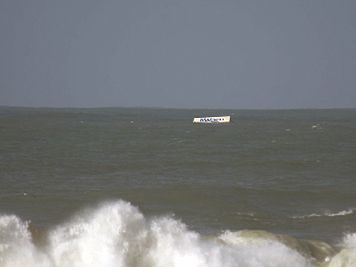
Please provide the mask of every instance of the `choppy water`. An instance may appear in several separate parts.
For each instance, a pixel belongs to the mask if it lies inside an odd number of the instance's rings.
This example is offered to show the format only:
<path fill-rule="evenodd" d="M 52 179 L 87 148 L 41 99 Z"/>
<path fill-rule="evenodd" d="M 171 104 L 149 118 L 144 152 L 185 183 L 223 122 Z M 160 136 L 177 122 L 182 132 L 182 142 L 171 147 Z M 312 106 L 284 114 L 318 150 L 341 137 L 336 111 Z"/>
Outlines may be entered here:
<path fill-rule="evenodd" d="M 0 266 L 179 266 L 356 266 L 356 110 L 307 110 L 273 111 L 138 109 L 33 109 L 1 107 L 0 112 Z M 192 117 L 199 115 L 226 115 L 232 115 L 233 123 L 226 125 L 192 125 Z"/>

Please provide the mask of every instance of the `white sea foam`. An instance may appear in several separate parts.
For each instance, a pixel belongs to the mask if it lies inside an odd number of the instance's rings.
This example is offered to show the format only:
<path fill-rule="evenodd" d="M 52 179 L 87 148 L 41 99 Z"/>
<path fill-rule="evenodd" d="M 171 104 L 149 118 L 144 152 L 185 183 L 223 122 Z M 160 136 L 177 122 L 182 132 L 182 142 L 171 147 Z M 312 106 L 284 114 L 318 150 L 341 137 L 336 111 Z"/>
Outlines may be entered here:
<path fill-rule="evenodd" d="M 345 235 L 345 236 L 341 245 L 343 248 L 341 251 L 332 258 L 328 266 L 329 267 L 352 267 L 356 266 L 356 233 L 352 233 Z"/>
<path fill-rule="evenodd" d="M 350 234 L 346 234 L 343 239 L 342 245 L 347 248 L 349 248 L 356 249 L 356 233 L 348 233 Z"/>
<path fill-rule="evenodd" d="M 79 215 L 71 221 L 58 227 L 49 233 L 49 239 L 50 243 L 48 253 L 53 260 L 54 266 L 73 266 L 77 267 L 96 266 L 126 266 L 125 260 L 141 243 L 140 239 L 145 237 L 145 228 L 143 215 L 135 208 L 125 202 L 116 202 L 118 203 L 104 205 L 99 209 L 92 212 L 86 212 Z"/>
<path fill-rule="evenodd" d="M 299 254 L 298 252 L 275 240 L 263 238 L 244 237 L 239 232 L 235 232 L 226 231 L 219 238 L 227 244 L 233 247 L 235 252 L 238 256 L 239 262 L 238 266 L 269 266 L 273 267 L 286 266 L 312 266 L 311 262 L 310 262 Z"/>
<path fill-rule="evenodd" d="M 98 267 L 213 267 L 282 267 L 286 266 L 297 267 L 306 267 L 313 266 L 311 260 L 304 257 L 300 253 L 277 240 L 244 236 L 237 232 L 227 231 L 217 237 L 203 237 L 199 234 L 189 230 L 185 224 L 171 217 L 160 217 L 148 219 L 136 208 L 123 200 L 104 204 L 91 211 L 87 210 L 78 214 L 73 218 L 49 231 L 46 237 L 47 243 L 40 246 L 33 242 L 28 226 L 28 222 L 24 222 L 14 215 L 0 215 L 0 267 L 7 267 Z M 351 236 L 344 242 L 353 246 L 355 237 Z"/>
<path fill-rule="evenodd" d="M 31 266 L 38 266 L 40 267 L 49 266 L 49 262 L 46 257 L 46 256 L 37 249 L 32 242 L 31 235 L 28 229 L 28 222 L 23 222 L 17 217 L 13 215 L 4 215 L 0 217 L 0 266 L 3 267 Z"/>
<path fill-rule="evenodd" d="M 349 215 L 353 214 L 356 210 L 356 208 L 350 208 L 350 209 L 338 211 L 336 212 L 326 211 L 322 213 L 314 213 L 306 215 L 297 216 L 293 216 L 292 218 L 297 219 L 309 218 L 314 217 L 329 217 L 342 216 Z"/>

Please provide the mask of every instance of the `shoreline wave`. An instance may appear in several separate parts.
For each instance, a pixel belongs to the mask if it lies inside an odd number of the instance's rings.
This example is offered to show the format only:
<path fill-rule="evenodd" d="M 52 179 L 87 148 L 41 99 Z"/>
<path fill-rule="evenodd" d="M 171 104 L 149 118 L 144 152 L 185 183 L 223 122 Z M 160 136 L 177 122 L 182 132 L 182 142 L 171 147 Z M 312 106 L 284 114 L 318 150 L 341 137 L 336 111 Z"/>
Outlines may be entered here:
<path fill-rule="evenodd" d="M 117 266 L 124 267 L 187 267 L 228 267 L 232 266 L 255 267 L 307 267 L 311 266 L 326 267 L 356 266 L 356 233 L 347 234 L 338 250 L 330 245 L 321 241 L 301 240 L 288 236 L 275 234 L 264 231 L 250 230 L 245 230 L 234 232 L 228 230 L 217 236 L 204 236 L 188 229 L 186 225 L 177 219 L 167 216 L 147 218 L 142 214 L 138 208 L 125 201 L 121 200 L 103 203 L 96 207 L 79 212 L 67 221 L 47 231 L 40 242 L 30 223 L 22 220 L 17 215 L 0 215 L 0 267 L 32 266 L 39 267 L 86 267 L 90 266 L 111 267 Z"/>

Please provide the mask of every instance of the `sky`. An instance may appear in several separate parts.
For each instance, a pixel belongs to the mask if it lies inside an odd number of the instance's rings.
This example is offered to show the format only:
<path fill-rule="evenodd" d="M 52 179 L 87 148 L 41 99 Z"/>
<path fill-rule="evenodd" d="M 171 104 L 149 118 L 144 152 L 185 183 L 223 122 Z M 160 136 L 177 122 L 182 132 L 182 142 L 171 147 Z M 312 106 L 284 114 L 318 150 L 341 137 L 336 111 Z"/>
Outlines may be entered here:
<path fill-rule="evenodd" d="M 0 0 L 0 105 L 40 107 L 146 107 L 264 109 L 295 108 L 356 108 L 356 0 L 131 0 L 63 0 L 59 1 L 37 0 Z"/>

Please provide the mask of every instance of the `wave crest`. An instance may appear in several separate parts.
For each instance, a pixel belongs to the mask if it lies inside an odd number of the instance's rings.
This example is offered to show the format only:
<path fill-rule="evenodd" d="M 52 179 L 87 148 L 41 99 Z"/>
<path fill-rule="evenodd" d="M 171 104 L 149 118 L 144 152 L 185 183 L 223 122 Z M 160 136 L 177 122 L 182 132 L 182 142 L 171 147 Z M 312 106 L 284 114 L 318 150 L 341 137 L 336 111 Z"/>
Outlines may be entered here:
<path fill-rule="evenodd" d="M 335 212 L 326 211 L 322 213 L 314 213 L 306 215 L 298 216 L 293 216 L 292 218 L 296 219 L 300 219 L 316 217 L 330 217 L 343 216 L 350 215 L 356 212 L 356 208 L 349 208 L 351 209 L 343 210 Z"/>
<path fill-rule="evenodd" d="M 314 259 L 294 246 L 279 237 L 267 232 L 250 231 L 248 235 L 246 231 L 234 232 L 227 231 L 217 237 L 204 237 L 194 231 L 190 231 L 184 223 L 170 217 L 145 218 L 137 208 L 124 201 L 117 201 L 109 203 L 105 203 L 94 209 L 81 212 L 66 222 L 54 228 L 47 233 L 46 243 L 40 246 L 33 242 L 28 222 L 23 221 L 14 215 L 0 215 L 0 267 L 36 266 L 41 267 L 166 267 L 234 267 L 238 266 L 251 267 L 282 267 L 286 266 L 301 267 L 309 267 L 316 263 Z M 355 244 L 351 240 L 349 244 Z"/>

